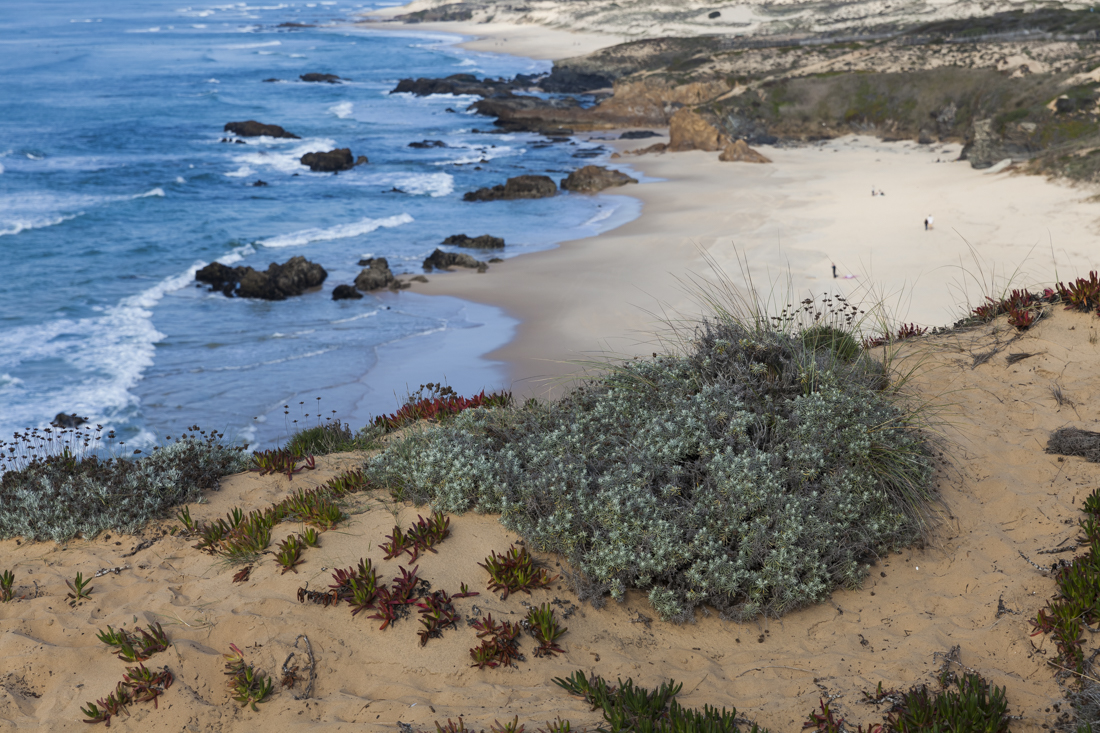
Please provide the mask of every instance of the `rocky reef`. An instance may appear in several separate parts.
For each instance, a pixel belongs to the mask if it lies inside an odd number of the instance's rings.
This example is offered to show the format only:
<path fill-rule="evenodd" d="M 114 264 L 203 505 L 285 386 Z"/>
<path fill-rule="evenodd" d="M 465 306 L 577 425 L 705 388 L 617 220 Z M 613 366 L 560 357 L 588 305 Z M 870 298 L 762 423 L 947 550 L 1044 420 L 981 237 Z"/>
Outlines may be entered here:
<path fill-rule="evenodd" d="M 477 249 L 502 249 L 505 245 L 504 239 L 486 234 L 472 238 L 464 234 L 448 236 L 441 244 Z"/>
<path fill-rule="evenodd" d="M 612 187 L 616 187 L 639 182 L 621 171 L 611 170 L 600 166 L 588 165 L 570 173 L 560 184 L 563 190 L 580 193 L 595 193 Z"/>
<path fill-rule="evenodd" d="M 283 138 L 300 139 L 299 136 L 287 131 L 279 125 L 261 123 L 253 120 L 239 122 L 228 122 L 222 130 L 243 137 L 255 137 L 264 136 L 278 138 Z"/>
<path fill-rule="evenodd" d="M 300 256 L 295 256 L 283 264 L 271 263 L 266 272 L 260 272 L 249 266 L 230 267 L 217 262 L 212 263 L 197 271 L 195 277 L 196 281 L 210 285 L 212 290 L 219 290 L 229 297 L 239 297 L 278 301 L 302 294 L 308 290 L 321 286 L 328 275 L 323 267 Z"/>
<path fill-rule="evenodd" d="M 349 147 L 325 152 L 310 152 L 303 155 L 300 159 L 301 164 L 308 166 L 313 172 L 337 172 L 347 170 L 359 165 L 365 164 L 369 162 L 366 156 L 353 157 Z"/>
<path fill-rule="evenodd" d="M 489 188 L 483 188 L 464 194 L 463 201 L 487 201 L 543 198 L 553 196 L 557 193 L 557 187 L 553 180 L 543 175 L 523 175 L 507 179 L 506 184 L 499 184 Z"/>

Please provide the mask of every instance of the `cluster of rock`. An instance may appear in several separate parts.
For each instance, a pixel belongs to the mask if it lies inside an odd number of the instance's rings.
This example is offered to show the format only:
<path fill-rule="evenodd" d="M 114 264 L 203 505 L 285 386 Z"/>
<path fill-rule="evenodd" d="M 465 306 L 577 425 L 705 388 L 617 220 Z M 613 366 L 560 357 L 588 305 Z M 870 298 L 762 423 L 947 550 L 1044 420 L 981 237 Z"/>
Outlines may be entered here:
<path fill-rule="evenodd" d="M 561 181 L 561 188 L 568 191 L 582 193 L 595 193 L 613 187 L 618 187 L 639 181 L 622 172 L 593 165 L 588 165 L 574 171 Z"/>
<path fill-rule="evenodd" d="M 301 163 L 309 167 L 312 172 L 337 172 L 347 170 L 359 165 L 365 164 L 369 162 L 366 156 L 361 155 L 355 158 L 349 148 L 342 148 L 324 152 L 310 152 L 303 155 L 300 159 Z"/>
<path fill-rule="evenodd" d="M 463 201 L 486 201 L 545 198 L 556 195 L 557 187 L 552 179 L 544 175 L 523 175 L 509 178 L 504 185 L 499 184 L 489 188 L 483 188 L 464 194 Z"/>
<path fill-rule="evenodd" d="M 307 73 L 299 76 L 299 79 L 304 82 L 317 83 L 324 83 L 335 84 L 344 81 L 351 81 L 350 79 L 346 79 L 333 74 L 323 73 Z"/>
<path fill-rule="evenodd" d="M 503 238 L 493 236 L 486 234 L 472 238 L 464 234 L 448 236 L 441 244 L 476 249 L 501 249 L 505 247 L 505 242 Z"/>
<path fill-rule="evenodd" d="M 447 148 L 448 146 L 444 141 L 434 140 L 426 140 L 418 142 L 410 142 L 407 147 L 420 149 L 441 148 Z"/>
<path fill-rule="evenodd" d="M 434 269 L 443 270 L 448 270 L 456 266 L 476 269 L 480 273 L 487 272 L 489 265 L 485 262 L 479 261 L 470 255 L 462 253 L 455 253 L 445 252 L 437 248 L 423 261 L 423 267 L 426 272 L 430 272 Z"/>
<path fill-rule="evenodd" d="M 210 285 L 212 290 L 219 290 L 229 297 L 239 297 L 278 301 L 301 294 L 311 289 L 320 287 L 327 277 L 327 273 L 323 267 L 297 255 L 283 264 L 271 263 L 266 272 L 260 272 L 249 266 L 230 267 L 217 262 L 212 263 L 197 271 L 195 277 L 196 281 Z"/>

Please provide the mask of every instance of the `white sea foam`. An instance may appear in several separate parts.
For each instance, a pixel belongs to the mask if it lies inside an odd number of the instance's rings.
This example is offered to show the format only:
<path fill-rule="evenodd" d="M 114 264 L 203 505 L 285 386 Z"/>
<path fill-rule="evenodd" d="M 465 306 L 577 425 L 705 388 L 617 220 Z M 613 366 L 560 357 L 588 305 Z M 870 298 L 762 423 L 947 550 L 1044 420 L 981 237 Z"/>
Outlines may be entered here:
<path fill-rule="evenodd" d="M 224 49 L 241 49 L 260 48 L 276 46 L 282 46 L 281 41 L 271 41 L 269 42 L 265 42 L 246 44 L 236 44 L 223 46 Z"/>
<path fill-rule="evenodd" d="M 327 109 L 341 119 L 346 119 L 351 116 L 353 108 L 353 103 L 349 102 L 342 102 Z"/>
<path fill-rule="evenodd" d="M 153 27 L 145 29 L 133 29 L 125 31 L 127 33 L 155 33 L 160 32 L 161 28 L 159 27 Z"/>
<path fill-rule="evenodd" d="M 471 150 L 471 153 L 450 160 L 438 161 L 432 163 L 437 166 L 475 163 L 505 157 L 510 157 L 525 154 L 526 148 L 515 148 L 505 145 L 500 145 L 496 147 L 480 146 L 459 143 L 451 146 L 455 148 L 465 148 Z"/>
<path fill-rule="evenodd" d="M 257 244 L 273 248 L 279 248 L 304 245 L 312 242 L 327 241 L 364 235 L 383 227 L 390 228 L 413 222 L 413 218 L 407 212 L 394 216 L 378 219 L 365 218 L 357 222 L 339 225 L 328 228 L 312 228 L 286 234 L 263 240 L 258 241 Z"/>
<path fill-rule="evenodd" d="M 134 195 L 130 198 L 136 199 L 140 198 L 155 197 L 165 197 L 166 195 L 163 189 L 159 187 L 150 190 L 144 193 Z"/>
<path fill-rule="evenodd" d="M 0 236 L 11 235 L 15 235 L 27 230 L 43 228 L 57 225 L 76 218 L 86 213 L 81 211 L 73 214 L 49 217 L 25 219 L 7 219 L 1 220 L 4 228 L 0 228 Z"/>
<path fill-rule="evenodd" d="M 186 183 L 185 179 L 181 176 L 177 176 L 176 181 L 176 183 L 181 184 L 182 184 Z"/>
<path fill-rule="evenodd" d="M 309 152 L 333 149 L 337 147 L 336 141 L 330 139 L 316 138 L 297 140 L 270 138 L 259 138 L 254 143 L 250 142 L 240 155 L 234 155 L 232 159 L 243 167 L 254 166 L 266 167 L 288 173 L 295 173 L 307 170 L 300 162 L 300 157 Z M 251 172 L 241 175 L 249 175 Z"/>
<path fill-rule="evenodd" d="M 338 319 L 328 322 L 331 324 L 338 324 L 347 323 L 362 319 L 373 317 L 377 315 L 379 311 L 375 310 L 344 319 Z"/>
<path fill-rule="evenodd" d="M 36 155 L 32 153 L 27 152 L 23 154 L 29 159 L 32 160 L 42 160 L 45 156 Z"/>
<path fill-rule="evenodd" d="M 216 84 L 220 84 L 220 80 L 219 80 L 215 78 L 206 79 L 207 83 Z"/>
<path fill-rule="evenodd" d="M 2 164 L 0 164 L 0 174 L 3 174 L 4 170 L 4 168 Z"/>
<path fill-rule="evenodd" d="M 611 205 L 605 205 L 601 210 L 582 224 L 581 227 L 593 225 L 609 218 L 617 211 L 618 207 L 619 206 Z"/>
<path fill-rule="evenodd" d="M 245 165 L 238 168 L 237 170 L 223 174 L 227 177 L 241 178 L 249 176 L 253 174 L 254 170 L 248 166 Z"/>
<path fill-rule="evenodd" d="M 203 29 L 207 28 L 207 24 L 192 24 L 191 28 L 198 29 Z"/>
<path fill-rule="evenodd" d="M 245 371 L 261 367 L 284 363 L 319 356 L 335 351 L 339 347 L 331 347 L 313 351 L 281 358 L 241 365 L 230 365 L 204 369 L 198 371 L 213 373 L 231 371 Z"/>
<path fill-rule="evenodd" d="M 389 174 L 377 174 L 364 176 L 358 183 L 365 185 L 396 188 L 407 194 L 421 195 L 426 194 L 432 197 L 439 197 L 451 194 L 454 190 L 454 179 L 450 174 L 442 173 L 421 174 L 417 173 L 393 173 Z"/>

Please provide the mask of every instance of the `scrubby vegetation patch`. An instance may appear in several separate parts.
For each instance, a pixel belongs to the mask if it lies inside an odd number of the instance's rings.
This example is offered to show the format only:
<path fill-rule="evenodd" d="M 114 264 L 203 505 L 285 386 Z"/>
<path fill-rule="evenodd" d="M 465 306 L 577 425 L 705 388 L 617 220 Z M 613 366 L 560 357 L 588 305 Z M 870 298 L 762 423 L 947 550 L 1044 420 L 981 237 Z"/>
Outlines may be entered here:
<path fill-rule="evenodd" d="M 246 469 L 248 461 L 242 449 L 224 444 L 219 433 L 204 434 L 196 427 L 189 433 L 139 459 L 101 458 L 95 454 L 79 455 L 69 450 L 34 456 L 21 467 L 6 471 L 0 478 L 0 539 L 23 537 L 30 540 L 66 541 L 78 535 L 90 538 L 104 529 L 133 534 L 149 520 L 173 506 L 199 498 L 202 490 L 216 487 L 220 477 Z"/>
<path fill-rule="evenodd" d="M 886 386 L 882 366 L 838 337 L 804 338 L 784 320 L 776 328 L 764 316 L 748 323 L 727 317 L 702 324 L 682 353 L 626 362 L 553 403 L 465 410 L 446 424 L 396 440 L 365 465 L 367 480 L 402 499 L 431 503 L 437 510 L 499 512 L 504 525 L 524 537 L 532 549 L 562 554 L 578 572 L 572 577 L 581 597 L 600 603 L 606 594 L 620 601 L 629 587 L 644 591 L 664 619 L 690 619 L 695 607 L 709 603 L 727 617 L 746 619 L 762 612 L 779 614 L 822 599 L 835 587 L 859 585 L 869 558 L 916 539 L 922 531 L 922 511 L 932 494 L 930 453 L 912 415 L 895 404 Z M 852 332 L 846 323 L 816 323 Z"/>

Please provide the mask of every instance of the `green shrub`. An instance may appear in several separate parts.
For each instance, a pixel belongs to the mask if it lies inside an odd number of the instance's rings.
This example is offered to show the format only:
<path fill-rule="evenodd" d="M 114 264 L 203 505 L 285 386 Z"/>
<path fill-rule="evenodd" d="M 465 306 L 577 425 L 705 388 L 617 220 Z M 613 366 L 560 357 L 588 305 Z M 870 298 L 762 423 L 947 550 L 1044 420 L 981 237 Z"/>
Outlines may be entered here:
<path fill-rule="evenodd" d="M 175 505 L 195 500 L 203 489 L 216 488 L 219 477 L 246 469 L 249 463 L 242 449 L 223 445 L 216 433 L 208 437 L 188 436 L 160 448 L 138 460 L 102 459 L 93 454 L 77 458 L 68 452 L 34 459 L 18 470 L 9 470 L 0 477 L 0 539 L 22 536 L 29 540 L 50 540 L 62 542 L 79 535 L 91 537 L 103 530 L 134 532 L 147 521 Z"/>
<path fill-rule="evenodd" d="M 466 410 L 450 423 L 397 440 L 365 465 L 368 478 L 399 496 L 449 512 L 500 512 L 502 524 L 526 538 L 532 548 L 561 554 L 574 567 L 577 593 L 599 605 L 607 594 L 620 601 L 629 587 L 647 592 L 656 611 L 665 619 L 690 620 L 697 605 L 711 604 L 725 617 L 744 619 L 760 613 L 780 614 L 822 599 L 835 587 L 860 585 L 868 559 L 919 537 L 924 508 L 931 495 L 931 463 L 913 417 L 890 402 L 880 366 L 863 354 L 848 362 L 837 357 L 834 340 L 805 339 L 783 328 L 749 327 L 727 318 L 703 324 L 683 353 L 627 362 L 554 403 Z"/>

